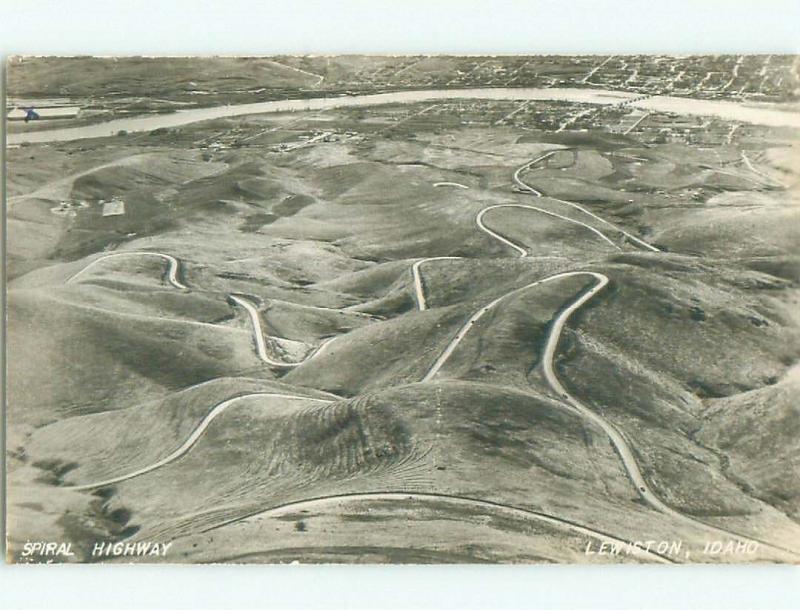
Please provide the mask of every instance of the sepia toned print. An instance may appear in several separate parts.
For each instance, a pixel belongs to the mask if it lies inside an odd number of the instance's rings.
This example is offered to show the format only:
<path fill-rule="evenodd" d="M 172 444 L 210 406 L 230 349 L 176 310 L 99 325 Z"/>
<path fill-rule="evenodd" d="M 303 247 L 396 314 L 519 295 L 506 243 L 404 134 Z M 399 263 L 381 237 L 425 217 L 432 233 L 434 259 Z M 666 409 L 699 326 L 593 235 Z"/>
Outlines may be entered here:
<path fill-rule="evenodd" d="M 7 65 L 6 135 L 7 313 L 6 439 L 8 560 L 13 562 L 322 563 L 794 563 L 800 561 L 800 367 L 800 151 L 800 78 L 796 56 L 363 56 L 12 58 Z"/>

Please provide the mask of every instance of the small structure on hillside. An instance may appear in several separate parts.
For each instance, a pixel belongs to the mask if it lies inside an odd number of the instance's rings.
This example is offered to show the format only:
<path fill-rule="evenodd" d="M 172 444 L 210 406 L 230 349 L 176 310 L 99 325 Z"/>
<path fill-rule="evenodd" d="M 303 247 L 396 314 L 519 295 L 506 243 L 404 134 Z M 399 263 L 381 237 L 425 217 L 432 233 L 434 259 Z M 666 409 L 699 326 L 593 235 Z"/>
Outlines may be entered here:
<path fill-rule="evenodd" d="M 103 203 L 102 214 L 104 217 L 111 216 L 125 215 L 125 205 L 124 201 L 115 198 L 113 200 Z"/>

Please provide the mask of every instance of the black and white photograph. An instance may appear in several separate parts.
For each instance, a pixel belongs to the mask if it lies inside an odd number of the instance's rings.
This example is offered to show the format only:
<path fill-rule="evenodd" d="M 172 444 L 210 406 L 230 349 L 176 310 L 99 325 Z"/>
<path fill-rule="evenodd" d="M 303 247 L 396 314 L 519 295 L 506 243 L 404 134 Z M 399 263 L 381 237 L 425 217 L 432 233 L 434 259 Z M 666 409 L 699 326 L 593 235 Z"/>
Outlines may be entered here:
<path fill-rule="evenodd" d="M 800 412 L 800 240 L 800 78 L 797 55 L 311 55 L 254 56 L 15 56 L 6 63 L 7 557 L 13 563 L 483 563 L 642 564 L 795 563 L 800 560 Z"/>

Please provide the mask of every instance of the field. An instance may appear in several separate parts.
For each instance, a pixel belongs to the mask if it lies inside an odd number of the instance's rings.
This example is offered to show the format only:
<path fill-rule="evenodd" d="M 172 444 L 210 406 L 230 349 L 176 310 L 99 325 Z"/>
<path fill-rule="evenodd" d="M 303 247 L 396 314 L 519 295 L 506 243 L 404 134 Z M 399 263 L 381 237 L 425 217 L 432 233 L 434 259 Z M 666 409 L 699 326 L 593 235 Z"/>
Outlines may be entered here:
<path fill-rule="evenodd" d="M 797 131 L 707 119 L 688 124 L 683 117 L 655 113 L 629 134 L 617 128 L 628 109 L 561 102 L 453 100 L 221 118 L 147 132 L 8 148 L 8 510 L 10 558 L 21 563 L 26 540 L 64 540 L 76 554 L 55 561 L 306 562 L 795 562 L 800 556 L 800 495 L 797 392 L 800 351 L 800 156 Z M 215 91 L 209 105 L 227 98 L 226 86 L 252 89 L 267 72 L 276 97 L 359 81 L 430 86 L 515 78 L 529 68 L 487 58 L 342 58 L 320 58 L 214 59 L 201 70 L 187 62 L 82 60 L 84 96 L 111 86 L 130 97 L 147 82 L 155 98 L 187 100 L 189 86 Z M 18 96 L 65 94 L 51 64 L 37 62 L 9 71 Z M 171 542 L 167 556 L 104 557 L 91 553 L 95 542 Z M 647 540 L 681 542 L 680 550 L 592 555 L 587 549 Z M 595 58 L 541 58 L 536 74 L 588 73 Z M 754 554 L 704 555 L 708 541 L 757 541 Z M 108 215 L 105 203 L 124 200 L 124 214 Z M 688 58 L 687 74 L 707 64 Z"/>

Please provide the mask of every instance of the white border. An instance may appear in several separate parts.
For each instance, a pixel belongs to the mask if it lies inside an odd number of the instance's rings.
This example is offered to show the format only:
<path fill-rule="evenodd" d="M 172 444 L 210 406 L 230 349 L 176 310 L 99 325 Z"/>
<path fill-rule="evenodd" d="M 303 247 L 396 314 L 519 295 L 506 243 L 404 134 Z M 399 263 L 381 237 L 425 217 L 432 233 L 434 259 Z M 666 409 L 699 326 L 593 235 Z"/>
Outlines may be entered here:
<path fill-rule="evenodd" d="M 315 0 L 116 0 L 112 3 L 89 0 L 5 0 L 0 3 L 0 49 L 5 54 L 162 54 L 389 53 L 403 54 L 428 53 L 485 54 L 544 53 L 564 54 L 615 53 L 797 53 L 800 48 L 800 4 L 795 0 L 663 0 L 656 2 L 625 0 L 340 0 L 332 3 Z"/>
<path fill-rule="evenodd" d="M 285 0 L 228 0 L 222 3 L 199 0 L 155 0 L 103 2 L 84 0 L 6 0 L 0 4 L 0 52 L 4 54 L 141 54 L 422 53 L 495 54 L 528 53 L 798 53 L 800 49 L 800 3 L 796 0 L 671 0 L 657 3 L 623 0 L 438 0 L 347 0 L 336 2 Z M 800 568 L 784 566 L 714 567 L 459 566 L 455 567 L 167 566 L 4 566 L 0 566 L 0 607 L 13 609 L 55 607 L 63 609 L 115 608 L 223 609 L 232 608 L 381 608 L 443 608 L 471 609 L 533 607 L 556 609 L 602 608 L 736 610 L 796 608 L 800 599 Z"/>

